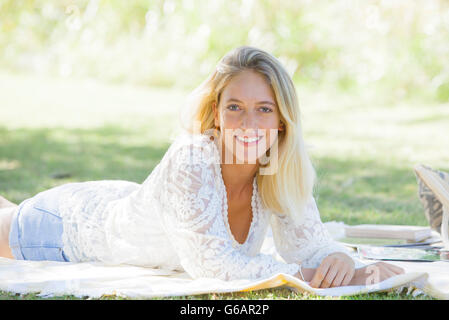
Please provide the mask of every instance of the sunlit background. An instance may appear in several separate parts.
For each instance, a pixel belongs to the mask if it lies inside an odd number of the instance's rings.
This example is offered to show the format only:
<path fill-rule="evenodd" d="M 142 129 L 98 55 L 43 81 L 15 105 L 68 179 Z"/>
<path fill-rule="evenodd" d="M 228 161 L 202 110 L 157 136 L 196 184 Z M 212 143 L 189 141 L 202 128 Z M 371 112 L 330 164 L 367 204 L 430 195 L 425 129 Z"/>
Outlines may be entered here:
<path fill-rule="evenodd" d="M 231 0 L 198 1 L 194 0 L 108 1 L 1 1 L 0 5 L 1 14 L 0 29 L 1 66 L 5 70 L 50 75 L 62 77 L 93 78 L 110 82 L 138 84 L 148 86 L 175 86 L 189 89 L 210 73 L 219 58 L 229 49 L 242 44 L 258 46 L 272 53 L 282 60 L 297 82 L 315 87 L 327 84 L 341 90 L 385 88 L 391 99 L 401 99 L 412 96 L 421 95 L 431 100 L 444 102 L 449 100 L 449 67 L 447 61 L 449 54 L 449 2 L 430 0 L 416 1 L 312 1 L 290 0 L 277 1 Z"/>
<path fill-rule="evenodd" d="M 107 179 L 125 179 L 141 183 L 163 156 L 179 126 L 179 113 L 189 92 L 211 73 L 219 59 L 232 48 L 242 45 L 253 45 L 270 52 L 281 60 L 296 84 L 300 101 L 305 139 L 318 173 L 316 196 L 323 220 L 336 220 L 348 223 L 386 223 L 427 225 L 419 199 L 413 165 L 421 163 L 449 172 L 449 1 L 437 0 L 344 1 L 262 0 L 219 0 L 209 1 L 187 0 L 68 1 L 58 0 L 34 1 L 0 0 L 0 194 L 19 202 L 47 188 L 68 182 Z"/>

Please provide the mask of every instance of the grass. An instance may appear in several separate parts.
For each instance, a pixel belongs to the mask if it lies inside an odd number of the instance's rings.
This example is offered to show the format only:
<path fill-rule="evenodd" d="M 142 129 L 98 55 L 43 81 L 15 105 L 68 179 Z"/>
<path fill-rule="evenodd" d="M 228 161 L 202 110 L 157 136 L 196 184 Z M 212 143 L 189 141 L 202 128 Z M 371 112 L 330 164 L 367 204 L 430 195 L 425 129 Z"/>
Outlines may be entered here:
<path fill-rule="evenodd" d="M 287 288 L 264 289 L 251 292 L 236 292 L 220 294 L 215 293 L 211 294 L 206 294 L 186 296 L 179 296 L 156 298 L 150 300 L 408 300 L 412 297 L 407 294 L 405 289 L 401 292 L 394 292 L 376 293 L 357 295 L 345 297 L 326 297 L 314 295 L 306 293 L 297 293 Z M 81 300 L 90 299 L 87 297 L 77 297 L 69 295 L 43 298 L 34 293 L 26 294 L 20 294 L 4 292 L 0 292 L 0 300 Z M 129 300 L 129 299 L 121 297 L 105 295 L 95 300 Z M 419 295 L 413 300 L 433 300 L 432 298 L 423 295 Z"/>
<path fill-rule="evenodd" d="M 2 73 L 0 77 L 0 94 L 2 101 L 0 108 L 0 194 L 17 203 L 45 189 L 68 182 L 110 179 L 123 179 L 141 183 L 159 162 L 170 144 L 170 139 L 177 130 L 178 113 L 188 92 L 98 83 L 90 81 L 53 79 L 34 76 L 21 76 Z M 372 223 L 426 225 L 422 206 L 417 196 L 417 183 L 412 169 L 414 164 L 422 163 L 449 172 L 449 147 L 444 139 L 449 123 L 448 105 L 411 101 L 405 102 L 376 99 L 359 94 L 336 95 L 329 91 L 325 94 L 306 88 L 299 88 L 304 136 L 318 175 L 315 195 L 323 221 L 342 221 L 348 224 Z M 296 293 L 284 287 L 245 293 L 214 294 L 163 298 L 170 299 L 326 299 L 318 296 Z M 428 299 L 428 297 L 414 297 L 403 293 L 379 293 L 337 298 L 342 299 Z M 34 294 L 20 295 L 0 291 L 0 299 L 45 299 Z M 56 299 L 78 299 L 71 296 L 56 297 Z M 105 296 L 100 299 L 123 299 L 119 297 Z"/>

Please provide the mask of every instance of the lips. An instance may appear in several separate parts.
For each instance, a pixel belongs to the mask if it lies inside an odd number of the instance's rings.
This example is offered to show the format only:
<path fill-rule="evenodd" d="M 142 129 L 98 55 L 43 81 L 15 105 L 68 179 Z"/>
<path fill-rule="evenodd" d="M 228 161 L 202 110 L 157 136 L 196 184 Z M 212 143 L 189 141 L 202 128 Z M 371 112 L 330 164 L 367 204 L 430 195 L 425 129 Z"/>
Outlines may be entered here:
<path fill-rule="evenodd" d="M 234 136 L 234 137 L 237 142 L 237 143 L 242 145 L 246 148 L 247 147 L 252 147 L 258 145 L 261 140 L 262 140 L 264 136 L 263 135 L 261 136 L 255 136 L 251 137 L 245 136 Z"/>

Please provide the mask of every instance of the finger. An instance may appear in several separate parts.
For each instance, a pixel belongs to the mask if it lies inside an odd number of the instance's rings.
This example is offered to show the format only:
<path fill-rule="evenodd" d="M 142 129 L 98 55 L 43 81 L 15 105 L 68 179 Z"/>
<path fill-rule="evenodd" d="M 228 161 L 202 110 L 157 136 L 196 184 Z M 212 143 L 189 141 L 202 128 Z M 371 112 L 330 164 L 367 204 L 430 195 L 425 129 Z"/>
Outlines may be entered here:
<path fill-rule="evenodd" d="M 339 271 L 336 275 L 333 281 L 332 282 L 331 287 L 337 287 L 342 285 L 343 280 L 350 271 L 349 268 L 345 268 L 345 269 Z"/>
<path fill-rule="evenodd" d="M 354 276 L 355 272 L 355 269 L 350 270 L 348 273 L 347 272 L 342 282 L 341 286 L 345 286 L 349 285 L 349 284 Z"/>
<path fill-rule="evenodd" d="M 385 280 L 392 277 L 396 275 L 393 271 L 387 268 L 384 268 L 381 272 L 381 281 Z"/>
<path fill-rule="evenodd" d="M 327 261 L 323 261 L 321 265 L 317 268 L 310 284 L 311 287 L 319 288 L 330 266 L 328 262 Z"/>
<path fill-rule="evenodd" d="M 384 275 L 383 271 L 385 268 L 385 266 L 383 262 L 379 262 L 377 263 L 368 265 L 365 269 L 364 272 L 366 276 L 365 281 L 364 279 L 365 285 L 370 285 L 378 283 L 384 280 L 385 273 Z"/>
<path fill-rule="evenodd" d="M 392 264 L 388 264 L 388 268 L 397 274 L 400 274 L 405 273 L 405 270 L 402 268 L 398 266 Z"/>
<path fill-rule="evenodd" d="M 319 288 L 326 274 L 327 273 L 322 273 L 324 269 L 324 272 L 327 272 L 327 269 L 319 268 L 317 268 L 310 284 L 311 287 Z"/>
<path fill-rule="evenodd" d="M 339 265 L 334 265 L 330 267 L 326 275 L 321 284 L 320 288 L 329 288 L 338 273 L 340 268 Z"/>

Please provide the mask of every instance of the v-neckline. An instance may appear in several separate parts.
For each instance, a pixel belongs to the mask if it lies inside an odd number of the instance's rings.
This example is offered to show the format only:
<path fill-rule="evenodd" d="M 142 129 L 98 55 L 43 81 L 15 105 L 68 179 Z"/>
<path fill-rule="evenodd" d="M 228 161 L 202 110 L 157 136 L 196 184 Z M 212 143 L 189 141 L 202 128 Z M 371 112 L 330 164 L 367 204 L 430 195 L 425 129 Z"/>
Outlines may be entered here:
<path fill-rule="evenodd" d="M 217 169 L 221 187 L 223 191 L 223 203 L 224 209 L 222 214 L 225 226 L 228 234 L 234 246 L 239 248 L 245 246 L 248 242 L 253 231 L 255 222 L 258 215 L 258 205 L 256 205 L 257 185 L 257 173 L 253 179 L 253 187 L 251 199 L 251 208 L 252 212 L 250 226 L 246 238 L 243 243 L 238 242 L 235 238 L 230 228 L 228 216 L 228 203 L 226 187 L 224 181 L 222 174 L 221 163 L 221 156 L 218 148 L 214 139 L 212 142 L 207 135 L 206 137 L 207 141 L 212 144 L 215 152 Z"/>
<path fill-rule="evenodd" d="M 256 175 L 253 179 L 253 187 L 251 199 L 251 210 L 252 210 L 250 226 L 246 237 L 243 243 L 238 242 L 233 235 L 229 224 L 228 209 L 228 203 L 226 187 L 224 183 L 224 179 L 223 178 L 220 164 L 218 164 L 219 170 L 219 174 L 222 188 L 223 192 L 223 202 L 224 208 L 223 213 L 223 217 L 228 234 L 232 241 L 235 246 L 240 247 L 246 245 L 252 233 L 254 227 L 253 227 L 258 210 L 256 208 L 256 203 L 255 203 L 257 183 L 256 182 Z"/>

